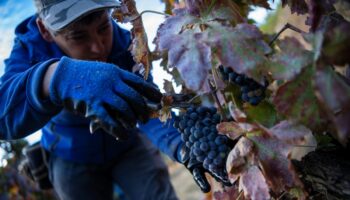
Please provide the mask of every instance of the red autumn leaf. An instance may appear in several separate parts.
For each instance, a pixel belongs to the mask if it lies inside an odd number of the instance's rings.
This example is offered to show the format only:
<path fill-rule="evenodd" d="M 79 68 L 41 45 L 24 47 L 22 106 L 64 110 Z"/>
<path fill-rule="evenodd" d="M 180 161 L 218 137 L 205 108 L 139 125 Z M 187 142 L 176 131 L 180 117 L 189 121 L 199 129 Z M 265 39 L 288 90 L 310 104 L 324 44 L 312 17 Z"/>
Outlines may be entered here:
<path fill-rule="evenodd" d="M 262 129 L 259 134 L 254 135 L 249 137 L 254 143 L 255 148 L 257 149 L 259 161 L 261 165 L 262 171 L 270 187 L 274 192 L 279 193 L 288 189 L 294 186 L 300 186 L 301 183 L 289 159 L 288 158 L 293 148 L 293 146 L 284 142 L 280 140 L 275 137 L 271 137 L 272 133 L 269 133 Z"/>
<path fill-rule="evenodd" d="M 233 140 L 237 139 L 237 138 L 246 133 L 249 132 L 253 131 L 254 127 L 254 126 L 248 123 L 239 123 L 232 121 L 230 122 L 222 122 L 217 125 L 217 129 L 219 133 L 227 136 Z"/>
<path fill-rule="evenodd" d="M 302 144 L 304 141 L 306 136 L 310 135 L 312 134 L 311 130 L 310 130 L 304 126 L 291 121 L 282 121 L 273 127 L 269 129 L 269 133 L 270 133 L 274 136 L 280 140 L 285 142 L 289 144 L 295 144 L 293 145 Z"/>
<path fill-rule="evenodd" d="M 321 126 L 325 123 L 325 119 L 320 110 L 317 99 L 315 95 L 311 80 L 313 79 L 314 73 L 311 67 L 307 67 L 301 74 L 291 81 L 290 81 L 279 87 L 273 101 L 275 105 L 278 112 L 290 118 L 290 119 L 294 119 L 313 129 L 317 128 Z"/>
<path fill-rule="evenodd" d="M 287 4 L 290 7 L 291 11 L 291 13 L 304 14 L 306 14 L 308 11 L 308 6 L 305 1 L 306 0 L 282 0 L 282 5 L 284 8 Z"/>
<path fill-rule="evenodd" d="M 136 4 L 134 0 L 121 0 L 122 6 L 114 12 L 114 17 L 119 18 L 120 21 L 125 22 L 131 22 L 134 28 L 131 30 L 133 39 L 130 48 L 135 62 L 143 67 L 145 71 L 144 78 L 147 80 L 149 74 L 152 67 L 151 64 L 152 60 L 150 51 L 148 45 L 148 41 L 143 24 L 142 19 L 139 15 L 138 10 L 137 12 Z"/>
<path fill-rule="evenodd" d="M 240 122 L 246 122 L 247 118 L 246 114 L 238 108 L 231 102 L 233 101 L 229 102 L 229 105 L 228 105 L 231 117 L 235 120 L 233 121 Z"/>
<path fill-rule="evenodd" d="M 241 175 L 239 184 L 240 190 L 243 189 L 245 198 L 253 200 L 263 200 L 270 199 L 269 189 L 267 184 L 265 178 L 258 167 L 254 165 L 253 165 L 245 172 Z"/>
<path fill-rule="evenodd" d="M 263 39 L 263 35 L 256 26 L 248 24 L 239 24 L 233 28 L 229 26 L 224 26 L 219 23 L 213 22 L 209 24 L 207 29 L 206 29 L 204 37 L 210 47 L 211 47 L 213 56 L 216 56 L 220 60 L 221 64 L 227 67 L 231 67 L 236 73 L 244 74 L 262 84 L 266 83 L 263 76 L 268 73 L 266 66 L 268 64 L 268 60 L 265 55 L 271 52 L 271 49 Z"/>
<path fill-rule="evenodd" d="M 253 161 L 252 158 L 248 158 L 251 156 L 253 149 L 254 146 L 252 142 L 248 139 L 244 137 L 242 137 L 237 143 L 233 149 L 232 149 L 227 158 L 226 165 L 226 169 L 229 174 L 229 178 L 232 183 L 235 182 L 239 175 L 241 173 L 247 170 L 247 169 Z"/>
<path fill-rule="evenodd" d="M 223 190 L 219 191 L 215 191 L 213 192 L 214 200 L 236 200 L 238 199 L 240 195 L 238 189 L 238 187 L 234 185 L 234 186 L 229 187 L 225 187 Z"/>
<path fill-rule="evenodd" d="M 321 101 L 321 105 L 326 109 L 328 117 L 330 118 L 337 131 L 336 133 L 333 133 L 338 140 L 341 144 L 346 145 L 350 137 L 350 81 L 344 77 L 338 74 L 332 69 L 329 67 L 320 67 L 317 69 L 316 80 L 315 78 L 318 99 Z"/>
<path fill-rule="evenodd" d="M 295 38 L 288 37 L 283 40 L 278 42 L 278 46 L 281 51 L 275 54 L 271 58 L 271 64 L 267 66 L 273 78 L 277 80 L 283 80 L 287 81 L 291 80 L 301 73 L 302 69 L 311 64 L 313 60 L 313 56 L 311 52 L 305 50 L 301 43 Z"/>

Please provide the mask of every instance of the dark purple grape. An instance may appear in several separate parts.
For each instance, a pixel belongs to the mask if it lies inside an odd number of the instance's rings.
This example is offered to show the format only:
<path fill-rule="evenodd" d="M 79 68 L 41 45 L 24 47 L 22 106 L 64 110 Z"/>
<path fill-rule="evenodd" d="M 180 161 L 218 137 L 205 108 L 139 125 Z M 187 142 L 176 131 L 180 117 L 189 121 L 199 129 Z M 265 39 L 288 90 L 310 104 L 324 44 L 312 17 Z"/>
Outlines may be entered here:
<path fill-rule="evenodd" d="M 183 132 L 184 134 L 189 136 L 191 134 L 191 130 L 190 132 L 191 128 L 187 127 L 186 127 Z"/>
<path fill-rule="evenodd" d="M 179 127 L 182 131 L 183 130 L 187 127 L 185 126 L 187 125 L 185 120 L 181 120 L 179 123 Z"/>
<path fill-rule="evenodd" d="M 265 83 L 262 85 L 254 80 L 254 79 L 250 78 L 243 74 L 239 74 L 232 70 L 232 68 L 228 67 L 219 66 L 219 71 L 224 80 L 229 82 L 230 83 L 238 85 L 240 88 L 241 94 L 241 98 L 244 102 L 248 102 L 252 105 L 257 105 L 264 99 L 265 95 L 265 91 L 269 83 L 265 78 Z M 257 98 L 257 97 L 261 97 L 262 98 Z"/>
<path fill-rule="evenodd" d="M 193 136 L 194 134 L 194 137 L 198 139 L 202 137 L 203 135 L 202 131 L 200 129 L 196 129 L 198 130 L 194 131 Z"/>
<path fill-rule="evenodd" d="M 200 148 L 201 142 L 197 141 L 193 143 L 195 144 L 193 146 L 196 148 Z"/>
<path fill-rule="evenodd" d="M 218 166 L 222 165 L 223 161 L 224 160 L 220 157 L 216 157 L 214 160 L 214 164 Z"/>
<path fill-rule="evenodd" d="M 214 141 L 217 135 L 213 133 L 211 133 L 207 136 L 209 141 Z"/>
<path fill-rule="evenodd" d="M 199 156 L 203 155 L 204 152 L 202 151 L 198 148 L 194 148 L 193 151 L 193 152 L 195 156 Z"/>
<path fill-rule="evenodd" d="M 216 128 L 217 124 L 221 122 L 221 116 L 217 113 L 217 109 L 213 107 L 205 107 L 190 107 L 188 112 L 178 119 L 178 130 L 182 133 L 181 138 L 189 149 L 190 153 L 190 158 L 198 161 L 203 163 L 203 167 L 212 171 L 220 172 L 224 175 L 225 164 L 225 160 L 227 156 L 230 149 L 228 145 L 226 136 L 219 135 Z"/>
<path fill-rule="evenodd" d="M 190 118 L 193 120 L 197 120 L 198 118 L 198 114 L 194 112 L 190 114 Z"/>
<path fill-rule="evenodd" d="M 205 152 L 209 150 L 209 146 L 206 142 L 202 142 L 200 145 L 200 149 Z"/>
<path fill-rule="evenodd" d="M 202 143 L 205 142 L 209 141 L 208 140 L 207 137 L 203 137 L 198 140 Z"/>
<path fill-rule="evenodd" d="M 205 156 L 203 154 L 202 156 L 198 156 L 196 157 L 198 161 L 203 162 L 205 160 Z"/>
<path fill-rule="evenodd" d="M 208 158 L 213 159 L 216 157 L 217 153 L 216 151 L 211 150 L 208 154 Z"/>

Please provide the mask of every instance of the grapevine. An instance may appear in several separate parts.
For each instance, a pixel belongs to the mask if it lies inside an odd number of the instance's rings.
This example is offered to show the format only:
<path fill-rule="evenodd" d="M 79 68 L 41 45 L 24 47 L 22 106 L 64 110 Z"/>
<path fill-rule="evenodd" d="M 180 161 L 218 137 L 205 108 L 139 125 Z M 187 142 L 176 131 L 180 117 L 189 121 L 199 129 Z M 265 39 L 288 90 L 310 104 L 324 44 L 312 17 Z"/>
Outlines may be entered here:
<path fill-rule="evenodd" d="M 249 21 L 248 16 L 251 5 L 270 9 L 268 0 L 251 1 L 225 0 L 203 0 L 163 1 L 166 5 L 168 15 L 159 27 L 154 42 L 157 48 L 152 52 L 148 49 L 140 15 L 135 10 L 135 0 L 122 0 L 122 9 L 117 10 L 118 15 L 134 20 L 134 34 L 132 50 L 135 61 L 144 66 L 146 72 L 150 72 L 149 61 L 162 59 L 163 68 L 172 75 L 174 82 L 182 87 L 182 94 L 196 93 L 203 105 L 211 106 L 184 107 L 175 124 L 192 156 L 202 163 L 205 169 L 226 174 L 233 186 L 228 189 L 219 189 L 213 192 L 213 198 L 241 199 L 281 199 L 285 198 L 304 199 L 332 198 L 337 199 L 350 199 L 349 179 L 334 187 L 317 178 L 312 180 L 316 187 L 305 179 L 310 172 L 299 165 L 307 163 L 311 156 L 318 153 L 324 148 L 336 146 L 338 151 L 345 151 L 349 148 L 350 130 L 350 82 L 348 75 L 350 62 L 350 18 L 349 13 L 350 3 L 343 0 L 328 1 L 282 0 L 281 6 L 295 14 L 304 14 L 308 16 L 305 24 L 310 28 L 301 30 L 297 25 L 288 24 L 274 35 L 267 35 L 261 31 L 259 27 Z M 347 167 L 325 170 L 329 180 L 344 180 L 342 176 L 332 177 L 343 173 L 348 177 Z M 289 37 L 279 37 L 286 29 L 290 29 L 303 38 Z M 167 104 L 161 111 L 168 114 L 172 106 Z M 305 151 L 296 153 L 297 147 L 301 147 Z M 174 89 L 167 86 L 166 91 L 172 93 Z M 298 156 L 302 160 L 298 165 L 295 160 Z M 318 189 L 319 184 L 323 186 L 323 190 Z M 315 173 L 320 170 L 310 170 Z M 214 107 L 219 108 L 220 114 Z M 234 119 L 229 121 L 223 118 Z M 321 196 L 325 193 L 330 196 Z"/>

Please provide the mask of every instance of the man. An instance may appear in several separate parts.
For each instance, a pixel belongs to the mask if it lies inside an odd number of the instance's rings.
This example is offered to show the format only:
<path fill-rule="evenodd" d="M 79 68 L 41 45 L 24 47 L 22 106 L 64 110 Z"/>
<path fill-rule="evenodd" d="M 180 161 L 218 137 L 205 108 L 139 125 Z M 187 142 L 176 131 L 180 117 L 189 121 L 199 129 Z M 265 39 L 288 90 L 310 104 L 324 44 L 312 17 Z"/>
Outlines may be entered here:
<path fill-rule="evenodd" d="M 169 179 L 167 169 L 158 152 L 147 139 L 172 158 L 186 163 L 188 152 L 181 151 L 183 145 L 178 132 L 170 126 L 165 126 L 157 119 L 148 120 L 148 112 L 146 101 L 160 102 L 161 94 L 150 81 L 145 81 L 139 76 L 130 72 L 134 63 L 130 54 L 127 50 L 131 42 L 129 32 L 120 28 L 110 17 L 110 8 L 120 6 L 115 0 L 34 0 L 39 14 L 31 17 L 19 24 L 15 31 L 16 35 L 15 43 L 10 56 L 5 62 L 6 66 L 5 73 L 1 78 L 0 87 L 0 139 L 10 140 L 24 137 L 40 129 L 43 133 L 41 143 L 44 148 L 50 152 L 49 175 L 55 190 L 61 199 L 112 199 L 113 183 L 117 183 L 129 199 L 177 199 Z M 208 192 L 210 187 L 204 176 L 203 165 L 191 163 L 190 172 L 196 166 L 194 178 L 204 192 Z M 139 129 L 134 128 L 139 124 Z"/>

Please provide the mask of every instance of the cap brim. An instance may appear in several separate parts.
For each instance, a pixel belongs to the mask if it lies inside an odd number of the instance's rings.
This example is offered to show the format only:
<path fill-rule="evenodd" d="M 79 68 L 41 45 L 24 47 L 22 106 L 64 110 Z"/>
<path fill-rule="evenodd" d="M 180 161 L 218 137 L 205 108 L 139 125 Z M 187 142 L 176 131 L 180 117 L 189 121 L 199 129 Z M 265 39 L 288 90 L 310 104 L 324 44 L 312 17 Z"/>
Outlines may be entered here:
<path fill-rule="evenodd" d="M 54 5 L 49 7 L 42 11 L 42 16 L 45 23 L 48 28 L 54 31 L 60 30 L 64 28 L 71 23 L 81 17 L 96 10 L 107 8 L 119 7 L 120 3 L 116 1 L 110 0 L 112 1 L 103 1 L 99 2 L 95 0 L 76 0 L 74 1 L 63 1 Z"/>

